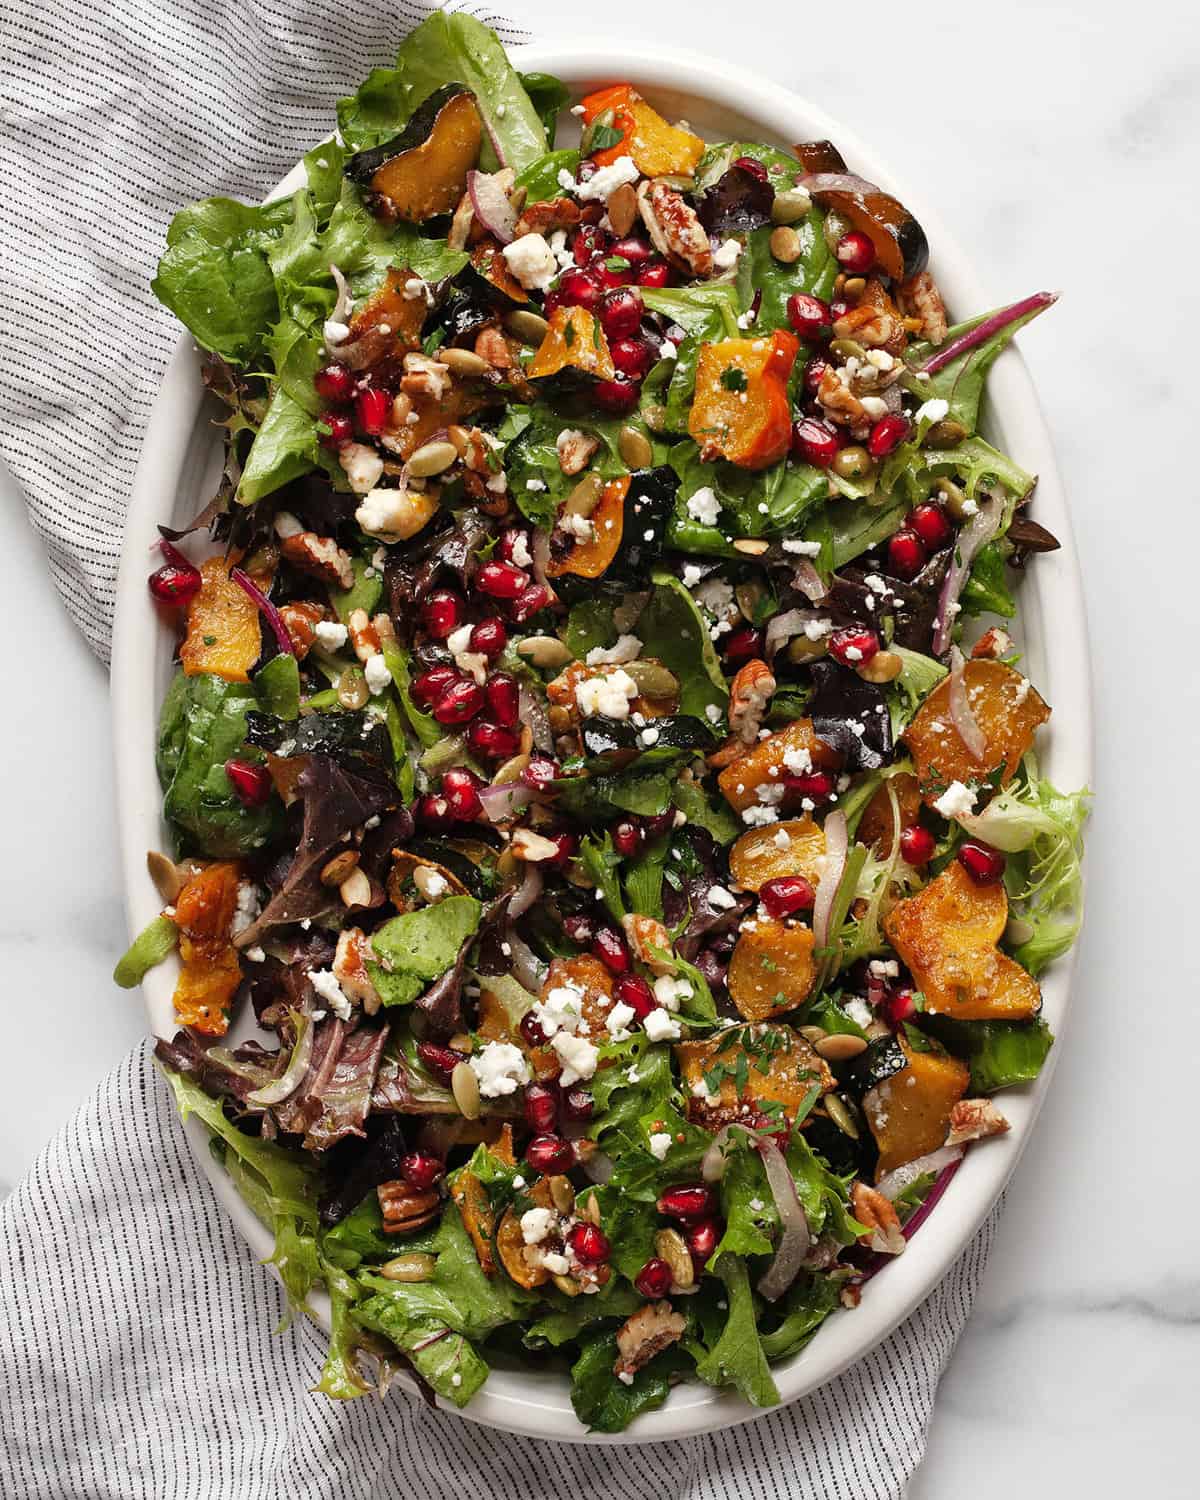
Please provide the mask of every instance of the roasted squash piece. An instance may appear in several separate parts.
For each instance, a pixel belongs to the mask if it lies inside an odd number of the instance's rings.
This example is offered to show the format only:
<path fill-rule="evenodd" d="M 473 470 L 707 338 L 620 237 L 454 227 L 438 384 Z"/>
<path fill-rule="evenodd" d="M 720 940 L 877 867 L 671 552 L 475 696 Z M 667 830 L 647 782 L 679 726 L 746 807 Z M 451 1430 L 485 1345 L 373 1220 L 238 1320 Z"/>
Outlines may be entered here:
<path fill-rule="evenodd" d="M 833 770 L 840 766 L 840 756 L 816 736 L 810 719 L 800 718 L 768 738 L 757 743 L 719 774 L 718 783 L 723 794 L 732 808 L 739 813 L 759 803 L 757 789 L 761 786 L 779 785 L 787 770 L 784 757 L 807 753 L 814 768 Z"/>
<path fill-rule="evenodd" d="M 590 579 L 599 578 L 611 564 L 619 549 L 623 537 L 625 501 L 630 487 L 630 475 L 625 475 L 606 482 L 594 509 L 588 518 L 594 531 L 590 539 L 576 538 L 570 540 L 568 549 L 560 556 L 554 555 L 558 541 L 565 533 L 556 533 L 551 545 L 551 558 L 546 568 L 547 576 L 557 577 L 567 574 Z"/>
<path fill-rule="evenodd" d="M 405 296 L 405 285 L 416 276 L 410 269 L 391 267 L 379 287 L 355 313 L 349 324 L 348 342 L 357 346 L 356 369 L 377 371 L 385 362 L 400 362 L 404 353 L 421 348 L 421 331 L 428 308 L 424 296 Z"/>
<path fill-rule="evenodd" d="M 892 1170 L 943 1146 L 947 1134 L 951 1110 L 967 1091 L 970 1069 L 960 1060 L 935 1051 L 916 1052 L 904 1039 L 898 1039 L 909 1064 L 866 1093 L 862 1100 L 863 1111 L 879 1149 L 876 1181 Z"/>
<path fill-rule="evenodd" d="M 931 806 L 953 781 L 980 784 L 1003 766 L 999 784 L 1007 785 L 1033 741 L 1035 730 L 1050 717 L 1050 709 L 1035 689 L 1012 667 L 996 660 L 967 660 L 964 669 L 964 682 L 970 707 L 986 741 L 982 759 L 976 762 L 954 727 L 950 712 L 950 679 L 944 679 L 925 700 L 901 737 L 912 755 L 924 801 Z"/>
<path fill-rule="evenodd" d="M 729 994 L 740 1014 L 748 1020 L 759 1021 L 794 1008 L 807 998 L 816 972 L 813 958 L 814 936 L 811 927 L 793 925 L 771 918 L 750 918 L 743 924 L 729 964 L 727 983 Z"/>
<path fill-rule="evenodd" d="M 815 202 L 823 208 L 837 211 L 871 240 L 879 265 L 886 274 L 898 281 L 924 270 L 928 262 L 928 242 L 922 227 L 904 205 L 872 183 L 841 170 L 813 172 L 810 167 L 810 175 L 802 180 Z M 797 146 L 798 154 L 807 149 Z"/>
<path fill-rule="evenodd" d="M 232 682 L 248 682 L 250 671 L 262 651 L 259 615 L 256 605 L 229 576 L 233 562 L 229 559 L 214 555 L 199 566 L 203 584 L 188 606 L 186 635 L 180 650 L 181 664 L 186 675 L 211 674 Z M 265 593 L 270 587 L 270 577 L 258 576 L 254 580 Z"/>
<path fill-rule="evenodd" d="M 793 1120 L 810 1088 L 818 1085 L 823 1093 L 834 1087 L 835 1080 L 827 1063 L 815 1052 L 810 1043 L 786 1024 L 775 1024 L 738 1026 L 707 1039 L 682 1042 L 675 1047 L 690 1121 L 712 1131 L 734 1119 L 746 1119 L 741 1106 L 776 1101 Z M 740 1071 L 737 1057 L 746 1053 L 746 1067 Z"/>
<path fill-rule="evenodd" d="M 786 455 L 791 437 L 791 406 L 787 386 L 800 344 L 793 333 L 778 329 L 767 338 L 733 339 L 702 345 L 698 359 L 694 399 L 689 418 L 689 433 L 699 446 L 704 463 L 721 458 L 750 471 L 774 465 Z"/>
<path fill-rule="evenodd" d="M 451 1190 L 452 1199 L 459 1209 L 463 1224 L 474 1246 L 481 1269 L 490 1277 L 497 1270 L 494 1249 L 495 1217 L 486 1188 L 478 1176 L 467 1167 L 458 1174 Z"/>
<path fill-rule="evenodd" d="M 182 965 L 173 997 L 178 1022 L 208 1036 L 222 1036 L 228 1028 L 228 1009 L 242 980 L 238 957 L 229 938 L 236 904 L 240 872 L 237 862 L 221 861 L 206 866 L 191 877 L 177 896 L 174 919 L 179 929 L 179 951 Z"/>
<path fill-rule="evenodd" d="M 495 1237 L 496 1251 L 506 1273 L 519 1286 L 527 1290 L 533 1290 L 545 1284 L 550 1278 L 550 1272 L 541 1264 L 529 1264 L 524 1255 L 525 1246 L 519 1218 L 510 1206 L 502 1215 Z"/>
<path fill-rule="evenodd" d="M 689 131 L 671 125 L 628 84 L 619 84 L 595 92 L 582 99 L 584 125 L 591 126 L 600 115 L 612 112 L 612 128 L 621 132 L 622 140 L 593 152 L 590 157 L 600 166 L 610 165 L 623 155 L 630 156 L 641 173 L 648 177 L 671 175 L 692 176 L 704 151 L 704 141 Z"/>
<path fill-rule="evenodd" d="M 918 893 L 898 903 L 884 919 L 884 932 L 910 970 L 930 1012 L 967 1020 L 1027 1020 L 1040 1009 L 1040 990 L 1035 980 L 1014 960 L 996 949 L 1008 919 L 1008 899 L 1002 884 L 978 885 L 956 860 Z"/>
<path fill-rule="evenodd" d="M 512 273 L 496 241 L 488 238 L 477 243 L 471 251 L 471 265 L 476 272 L 511 300 L 518 303 L 529 302 L 529 295 Z"/>
<path fill-rule="evenodd" d="M 580 306 L 556 307 L 549 318 L 550 329 L 525 372 L 532 379 L 556 374 L 565 368 L 572 368 L 601 380 L 612 380 L 616 373 L 607 341 L 598 319 L 590 312 Z"/>
<path fill-rule="evenodd" d="M 819 861 L 825 854 L 825 832 L 807 816 L 748 830 L 738 839 L 728 855 L 731 877 L 742 888 L 756 893 L 768 882 L 782 877 L 804 875 L 815 887 L 819 882 Z"/>
<path fill-rule="evenodd" d="M 891 778 L 877 789 L 863 813 L 856 831 L 856 841 L 875 850 L 879 857 L 886 858 L 891 854 L 894 829 L 891 801 L 887 789 L 892 788 L 896 798 L 901 831 L 919 821 L 921 798 L 917 778 L 909 772 L 902 772 Z"/>
<path fill-rule="evenodd" d="M 462 83 L 448 83 L 427 97 L 397 136 L 376 147 L 356 153 L 347 161 L 344 174 L 374 195 L 370 205 L 377 216 L 386 220 L 403 219 L 417 224 L 454 210 L 466 188 L 467 174 L 477 163 L 482 139 L 482 122 L 473 94 Z"/>
<path fill-rule="evenodd" d="M 605 1018 L 613 1002 L 613 975 L 599 959 L 585 954 L 570 958 L 557 958 L 552 961 L 538 998 L 544 1002 L 552 990 L 559 987 L 570 986 L 582 991 L 581 1015 L 591 1037 L 604 1036 Z M 563 1070 L 557 1053 L 551 1046 L 526 1048 L 532 1071 L 538 1080 L 555 1077 Z M 613 1065 L 614 1058 L 600 1062 L 601 1067 Z M 516 1044 L 524 1046 L 523 1041 L 518 1035 Z"/>
<path fill-rule="evenodd" d="M 413 399 L 413 413 L 417 419 L 415 423 L 401 425 L 397 431 L 388 435 L 388 448 L 394 453 L 405 459 L 448 427 L 454 425 L 462 425 L 489 401 L 488 395 L 464 381 L 455 381 L 437 401 L 419 396 Z"/>

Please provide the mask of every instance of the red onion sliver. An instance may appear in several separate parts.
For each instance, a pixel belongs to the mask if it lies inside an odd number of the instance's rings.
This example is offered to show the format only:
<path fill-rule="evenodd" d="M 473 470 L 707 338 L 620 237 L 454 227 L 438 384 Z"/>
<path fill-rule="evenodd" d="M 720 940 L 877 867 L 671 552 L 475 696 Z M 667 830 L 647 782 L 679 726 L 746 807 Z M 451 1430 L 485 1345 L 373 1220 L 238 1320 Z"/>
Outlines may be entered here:
<path fill-rule="evenodd" d="M 509 244 L 513 239 L 517 216 L 506 192 L 496 175 L 474 170 L 467 173 L 467 187 L 476 219 L 501 244 Z"/>
<path fill-rule="evenodd" d="M 544 882 L 540 868 L 536 862 L 526 862 L 522 884 L 517 889 L 509 904 L 507 915 L 511 919 L 516 919 L 525 913 L 534 903 L 542 891 Z"/>
<path fill-rule="evenodd" d="M 311 1017 L 293 1010 L 291 1014 L 296 1033 L 296 1037 L 291 1056 L 283 1073 L 277 1078 L 248 1094 L 246 1100 L 248 1104 L 265 1107 L 281 1103 L 294 1093 L 305 1076 L 311 1057 L 315 1029 Z"/>
<path fill-rule="evenodd" d="M 295 655 L 293 643 L 283 619 L 278 610 L 242 569 L 234 567 L 229 576 L 254 602 L 259 610 L 263 614 L 271 628 L 281 652 L 290 655 Z"/>
<path fill-rule="evenodd" d="M 891 1202 L 918 1178 L 928 1173 L 938 1174 L 946 1167 L 959 1161 L 964 1154 L 962 1146 L 943 1146 L 934 1151 L 896 1168 L 884 1176 L 876 1185 L 876 1189 Z"/>
<path fill-rule="evenodd" d="M 510 951 L 512 974 L 525 989 L 534 994 L 540 991 L 547 967 L 517 934 L 512 926 L 508 925 L 505 930 L 504 941 L 508 944 Z"/>
<path fill-rule="evenodd" d="M 848 848 L 848 832 L 845 814 L 838 809 L 827 816 L 824 825 L 826 849 L 819 878 L 813 912 L 813 926 L 815 947 L 823 949 L 828 946 L 830 938 L 828 929 L 832 910 L 845 867 Z"/>
<path fill-rule="evenodd" d="M 975 716 L 970 704 L 964 675 L 965 660 L 958 646 L 953 646 L 950 653 L 949 700 L 949 711 L 952 724 L 972 758 L 982 763 L 987 747 L 986 737 Z"/>
<path fill-rule="evenodd" d="M 828 616 L 816 610 L 793 609 L 773 616 L 766 626 L 765 639 L 765 651 L 768 658 L 777 653 L 792 637 L 801 633 L 806 624 L 820 622 L 828 624 Z"/>
<path fill-rule="evenodd" d="M 773 1260 L 756 1287 L 759 1293 L 769 1301 L 774 1301 L 790 1287 L 812 1245 L 812 1235 L 789 1168 L 783 1153 L 775 1142 L 767 1136 L 759 1140 L 758 1147 L 781 1222 L 782 1235 Z"/>
<path fill-rule="evenodd" d="M 353 304 L 353 298 L 347 280 L 336 264 L 331 263 L 329 269 L 338 290 L 337 300 L 333 309 L 329 316 L 330 320 L 339 323 L 347 323 Z"/>
<path fill-rule="evenodd" d="M 546 528 L 534 527 L 532 533 L 531 546 L 532 570 L 535 581 L 544 586 L 551 587 L 546 571 L 547 566 L 551 560 L 550 549 L 550 533 Z"/>
<path fill-rule="evenodd" d="M 961 1156 L 942 1169 L 923 1203 L 910 1217 L 902 1229 L 905 1239 L 910 1241 L 935 1207 L 962 1163 Z M 892 1254 L 875 1253 L 855 1282 L 861 1286 L 870 1280 L 885 1266 L 896 1259 Z"/>
<path fill-rule="evenodd" d="M 958 536 L 955 544 L 952 561 L 945 578 L 939 598 L 932 640 L 933 654 L 942 656 L 950 643 L 957 602 L 969 576 L 974 559 L 980 550 L 996 533 L 1002 520 L 1004 502 L 1001 496 L 988 494 L 978 502 L 978 510 Z"/>
<path fill-rule="evenodd" d="M 985 342 L 995 334 L 1014 323 L 1036 315 L 1056 302 L 1059 294 L 1048 292 L 1039 292 L 997 311 L 963 334 L 941 346 L 918 370 L 929 375 L 935 374 L 956 358 Z"/>
<path fill-rule="evenodd" d="M 509 782 L 498 785 L 492 785 L 481 788 L 478 794 L 485 813 L 492 823 L 505 822 L 523 810 L 532 799 L 532 791 L 521 782 Z"/>
<path fill-rule="evenodd" d="M 706 1150 L 701 1161 L 701 1176 L 706 1183 L 716 1183 L 723 1178 L 727 1157 L 724 1147 L 730 1134 L 735 1129 L 743 1130 L 748 1135 L 752 1134 L 747 1128 L 736 1122 L 731 1122 L 720 1129 Z"/>
<path fill-rule="evenodd" d="M 856 175 L 847 173 L 811 173 L 802 175 L 798 179 L 798 183 L 813 195 L 832 192 L 840 192 L 864 195 L 868 193 L 876 194 L 882 192 L 876 185 Z"/>
<path fill-rule="evenodd" d="M 552 755 L 554 751 L 554 737 L 545 708 L 539 697 L 528 685 L 523 683 L 519 690 L 519 711 L 522 722 L 529 725 L 536 748 L 546 754 Z"/>

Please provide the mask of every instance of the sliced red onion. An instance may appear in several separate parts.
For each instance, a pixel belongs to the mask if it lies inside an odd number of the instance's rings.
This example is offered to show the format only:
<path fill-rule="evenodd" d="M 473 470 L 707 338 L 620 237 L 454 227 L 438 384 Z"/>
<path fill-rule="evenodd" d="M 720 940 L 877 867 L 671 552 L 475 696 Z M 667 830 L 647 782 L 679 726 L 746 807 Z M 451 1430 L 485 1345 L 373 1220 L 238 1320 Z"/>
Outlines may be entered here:
<path fill-rule="evenodd" d="M 986 737 L 971 708 L 964 676 L 965 660 L 961 651 L 957 646 L 952 646 L 950 656 L 949 697 L 949 711 L 952 724 L 972 758 L 981 763 L 986 752 L 987 744 Z"/>
<path fill-rule="evenodd" d="M 308 1069 L 313 1047 L 314 1027 L 310 1016 L 293 1010 L 291 1014 L 296 1035 L 290 1059 L 283 1073 L 277 1078 L 248 1094 L 245 1100 L 252 1105 L 265 1107 L 278 1104 L 289 1098 L 300 1085 Z"/>
<path fill-rule="evenodd" d="M 1056 302 L 1059 294 L 1048 292 L 1039 292 L 995 312 L 973 328 L 944 344 L 923 364 L 916 369 L 923 374 L 933 375 L 957 358 L 984 343 L 994 335 L 1012 324 L 1035 316 Z"/>
<path fill-rule="evenodd" d="M 555 746 L 553 733 L 546 710 L 540 698 L 527 684 L 522 683 L 519 692 L 519 711 L 522 722 L 529 725 L 536 748 L 546 754 L 553 754 Z"/>
<path fill-rule="evenodd" d="M 527 991 L 535 994 L 540 991 L 547 967 L 541 960 L 516 932 L 512 926 L 508 925 L 505 930 L 504 939 L 510 950 L 511 972 Z"/>
<path fill-rule="evenodd" d="M 794 636 L 801 633 L 806 625 L 812 623 L 829 623 L 827 615 L 815 610 L 793 609 L 777 614 L 768 621 L 765 634 L 765 651 L 768 658 L 774 655 Z"/>
<path fill-rule="evenodd" d="M 235 567 L 231 571 L 229 576 L 254 602 L 259 610 L 263 614 L 271 628 L 281 652 L 290 655 L 295 655 L 293 643 L 279 610 L 255 584 L 243 570 Z"/>
<path fill-rule="evenodd" d="M 829 926 L 832 910 L 845 867 L 848 850 L 848 829 L 845 814 L 836 809 L 825 818 L 824 829 L 826 851 L 822 861 L 813 912 L 814 946 L 821 949 L 826 948 L 830 940 Z"/>
<path fill-rule="evenodd" d="M 510 901 L 507 914 L 509 918 L 514 920 L 524 914 L 535 902 L 543 889 L 544 883 L 539 863 L 533 862 L 526 862 L 523 880 Z"/>
<path fill-rule="evenodd" d="M 715 1183 L 721 1180 L 724 1174 L 727 1158 L 725 1146 L 731 1132 L 735 1129 L 743 1130 L 747 1135 L 752 1134 L 747 1128 L 736 1122 L 731 1122 L 720 1129 L 705 1152 L 701 1162 L 701 1171 L 703 1180 L 708 1183 Z"/>
<path fill-rule="evenodd" d="M 343 324 L 347 323 L 353 304 L 352 294 L 347 280 L 336 264 L 331 263 L 329 269 L 338 290 L 337 300 L 330 316 L 331 321 Z"/>
<path fill-rule="evenodd" d="M 932 1152 L 908 1162 L 885 1175 L 876 1185 L 876 1190 L 892 1202 L 918 1178 L 929 1173 L 938 1174 L 945 1168 L 960 1161 L 964 1153 L 962 1146 L 944 1146 Z"/>
<path fill-rule="evenodd" d="M 506 192 L 499 175 L 473 170 L 467 173 L 467 187 L 475 217 L 484 228 L 502 245 L 513 241 L 517 216 Z"/>
<path fill-rule="evenodd" d="M 863 195 L 880 193 L 882 190 L 872 183 L 856 175 L 848 173 L 808 173 L 800 176 L 797 180 L 799 185 L 805 188 L 813 196 L 823 193 L 837 192 Z"/>
<path fill-rule="evenodd" d="M 758 1141 L 758 1147 L 781 1223 L 782 1235 L 773 1260 L 756 1287 L 759 1293 L 769 1301 L 774 1301 L 790 1287 L 812 1245 L 812 1235 L 789 1168 L 783 1153 L 773 1139 L 765 1137 Z"/>
<path fill-rule="evenodd" d="M 485 813 L 491 823 L 501 823 L 513 818 L 527 806 L 532 798 L 532 791 L 521 782 L 516 781 L 495 785 L 490 785 L 479 789 L 479 797 Z"/>
<path fill-rule="evenodd" d="M 828 590 L 812 562 L 805 557 L 794 565 L 792 584 L 813 603 L 818 603 L 827 596 Z"/>
<path fill-rule="evenodd" d="M 942 656 L 949 645 L 959 597 L 968 579 L 973 561 L 980 550 L 998 531 L 1002 519 L 1004 502 L 1001 496 L 988 494 L 979 500 L 977 512 L 958 535 L 951 562 L 940 593 L 932 640 L 933 654 Z"/>
<path fill-rule="evenodd" d="M 951 1161 L 942 1169 L 924 1201 L 910 1217 L 902 1229 L 906 1241 L 910 1241 L 940 1200 L 960 1166 L 962 1159 L 961 1154 L 958 1159 Z M 860 1286 L 870 1280 L 885 1266 L 895 1259 L 894 1255 L 875 1253 L 855 1283 Z"/>

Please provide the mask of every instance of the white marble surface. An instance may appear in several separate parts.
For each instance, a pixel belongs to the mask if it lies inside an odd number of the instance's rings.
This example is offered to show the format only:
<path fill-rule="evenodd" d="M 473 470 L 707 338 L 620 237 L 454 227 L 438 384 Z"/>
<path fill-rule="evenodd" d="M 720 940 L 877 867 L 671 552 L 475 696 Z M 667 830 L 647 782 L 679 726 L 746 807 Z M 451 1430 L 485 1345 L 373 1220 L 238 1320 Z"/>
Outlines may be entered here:
<path fill-rule="evenodd" d="M 1022 340 L 1054 432 L 1074 509 L 1090 607 L 1097 694 L 1097 809 L 1090 836 L 1091 895 L 1074 1011 L 1049 1103 L 1009 1194 L 1004 1221 L 973 1317 L 939 1393 L 927 1462 L 910 1492 L 923 1500 L 1079 1493 L 1195 1497 L 1193 1406 L 1200 1379 L 1200 1272 L 1195 1160 L 1196 966 L 1188 951 L 1195 924 L 1198 820 L 1194 790 L 1200 706 L 1193 649 L 1199 531 L 1190 439 L 1196 425 L 1192 345 L 1200 307 L 1192 264 L 1200 237 L 1200 19 L 1177 2 L 959 5 L 907 22 L 896 7 L 863 0 L 840 26 L 831 11 L 749 0 L 713 16 L 687 0 L 658 0 L 624 21 L 645 38 L 719 52 L 809 94 L 871 141 L 953 223 L 994 303 L 1046 286 L 1062 288 L 1063 302 Z M 108 972 L 125 943 L 116 874 L 106 679 L 61 610 L 9 483 L 10 517 L 0 572 L 11 695 L 0 743 L 6 854 L 0 862 L 0 1011 L 5 1023 L 5 1086 L 0 1092 L 0 1188 L 13 1182 L 95 1081 L 141 1034 L 138 997 L 112 989 Z M 609 18 L 532 0 L 521 11 L 541 35 L 593 32 Z"/>

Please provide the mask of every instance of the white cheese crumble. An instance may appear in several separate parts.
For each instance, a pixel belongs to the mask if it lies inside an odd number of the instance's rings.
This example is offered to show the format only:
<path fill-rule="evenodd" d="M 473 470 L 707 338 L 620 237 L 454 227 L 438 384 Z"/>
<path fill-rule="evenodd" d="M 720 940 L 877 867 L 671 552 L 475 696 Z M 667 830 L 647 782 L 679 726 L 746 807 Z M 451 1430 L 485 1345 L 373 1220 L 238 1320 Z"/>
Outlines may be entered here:
<path fill-rule="evenodd" d="M 597 647 L 590 650 L 585 657 L 588 666 L 604 665 L 621 665 L 636 660 L 640 654 L 643 646 L 642 641 L 634 635 L 622 634 L 614 645 L 608 648 Z"/>
<path fill-rule="evenodd" d="M 821 547 L 820 542 L 813 542 L 796 539 L 784 539 L 781 544 L 783 550 L 788 553 L 812 558 L 820 555 Z"/>
<path fill-rule="evenodd" d="M 559 1082 L 565 1088 L 578 1081 L 585 1081 L 593 1077 L 597 1067 L 599 1055 L 597 1047 L 585 1039 L 566 1032 L 560 1032 L 550 1042 L 563 1067 Z"/>
<path fill-rule="evenodd" d="M 655 1132 L 649 1136 L 649 1149 L 652 1155 L 659 1161 L 663 1161 L 668 1153 L 672 1143 L 672 1136 L 667 1132 Z"/>
<path fill-rule="evenodd" d="M 526 1245 L 536 1245 L 546 1238 L 557 1223 L 557 1215 L 554 1210 L 542 1207 L 534 1207 L 521 1214 L 520 1225 L 523 1240 Z"/>
<path fill-rule="evenodd" d="M 346 645 L 348 637 L 348 631 L 346 626 L 338 622 L 320 621 L 314 628 L 314 634 L 316 642 L 322 649 L 332 652 L 336 652 Z"/>
<path fill-rule="evenodd" d="M 633 1008 L 621 1001 L 617 1001 L 608 1012 L 605 1021 L 606 1027 L 611 1038 L 616 1041 L 625 1040 L 630 1034 L 629 1027 L 631 1022 L 636 1018 L 636 1013 Z"/>
<path fill-rule="evenodd" d="M 623 720 L 629 718 L 629 702 L 638 696 L 638 687 L 632 678 L 619 668 L 615 673 L 584 680 L 576 684 L 575 695 L 579 710 L 586 717 L 597 715 Z"/>
<path fill-rule="evenodd" d="M 655 1007 L 645 1018 L 644 1027 L 647 1037 L 654 1042 L 679 1039 L 681 1033 L 680 1022 L 664 1009 Z"/>
<path fill-rule="evenodd" d="M 231 936 L 235 936 L 252 925 L 261 910 L 261 905 L 257 888 L 251 881 L 241 881 L 237 889 L 236 904 L 230 930 Z"/>
<path fill-rule="evenodd" d="M 524 1054 L 514 1044 L 501 1042 L 488 1042 L 480 1052 L 469 1059 L 469 1064 L 476 1075 L 481 1096 L 488 1098 L 513 1095 L 519 1086 L 529 1081 L 530 1073 Z"/>
<path fill-rule="evenodd" d="M 636 182 L 641 174 L 631 157 L 623 155 L 610 164 L 601 168 L 585 182 L 577 182 L 567 173 L 570 185 L 567 189 L 584 201 L 597 201 L 606 202 L 613 191 L 624 184 Z M 563 174 L 560 174 L 559 183 L 566 186 L 562 181 Z"/>
<path fill-rule="evenodd" d="M 345 1021 L 350 1019 L 352 1012 L 351 1004 L 332 970 L 317 970 L 311 972 L 309 978 L 314 990 L 325 1001 L 336 1016 Z"/>
<path fill-rule="evenodd" d="M 517 566 L 523 568 L 531 566 L 533 560 L 530 552 L 526 535 L 522 532 L 517 534 L 510 548 L 511 561 Z"/>
<path fill-rule="evenodd" d="M 380 695 L 391 686 L 392 678 L 382 653 L 375 653 L 365 662 L 364 673 L 368 688 L 373 695 Z"/>
<path fill-rule="evenodd" d="M 707 896 L 709 904 L 720 910 L 731 910 L 737 903 L 736 897 L 721 885 L 713 885 L 708 889 Z M 779 797 L 772 800 L 779 801 Z M 779 787 L 780 794 L 783 789 Z"/>
<path fill-rule="evenodd" d="M 778 821 L 778 813 L 775 807 L 767 805 L 758 805 L 748 807 L 742 811 L 742 821 L 749 827 L 764 826 Z"/>
<path fill-rule="evenodd" d="M 719 270 L 728 270 L 735 266 L 743 248 L 740 242 L 735 239 L 729 238 L 721 243 L 713 254 L 713 265 Z"/>
<path fill-rule="evenodd" d="M 549 244 L 541 234 L 531 232 L 503 247 L 503 255 L 510 270 L 525 289 L 546 290 L 559 271 L 557 260 Z"/>
<path fill-rule="evenodd" d="M 532 1007 L 532 1012 L 543 1032 L 548 1039 L 563 1031 L 573 1033 L 577 1031 L 582 1014 L 583 992 L 575 985 L 566 984 L 551 988 L 544 999 Z"/>
<path fill-rule="evenodd" d="M 687 981 L 676 979 L 670 976 L 660 976 L 655 979 L 653 987 L 656 999 L 659 1005 L 671 1012 L 678 1010 L 681 1002 L 692 997 L 693 988 Z"/>
<path fill-rule="evenodd" d="M 705 525 L 715 526 L 721 509 L 720 501 L 711 487 L 705 486 L 698 489 L 688 498 L 686 503 L 688 515 L 693 519 Z"/>
<path fill-rule="evenodd" d="M 338 451 L 338 461 L 346 475 L 351 488 L 356 494 L 367 495 L 374 489 L 383 472 L 383 459 L 373 447 L 361 443 L 352 442 L 343 445 Z M 364 523 L 359 519 L 360 527 Z"/>
<path fill-rule="evenodd" d="M 961 782 L 956 780 L 947 789 L 932 805 L 944 818 L 951 819 L 970 814 L 974 809 L 977 795 Z"/>
<path fill-rule="evenodd" d="M 864 1029 L 872 1023 L 873 1017 L 870 1008 L 862 998 L 855 996 L 843 1003 L 843 1008 L 851 1020 Z"/>
<path fill-rule="evenodd" d="M 915 420 L 918 425 L 925 420 L 932 424 L 942 421 L 947 415 L 949 411 L 949 402 L 942 398 L 929 398 L 915 411 Z"/>

